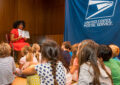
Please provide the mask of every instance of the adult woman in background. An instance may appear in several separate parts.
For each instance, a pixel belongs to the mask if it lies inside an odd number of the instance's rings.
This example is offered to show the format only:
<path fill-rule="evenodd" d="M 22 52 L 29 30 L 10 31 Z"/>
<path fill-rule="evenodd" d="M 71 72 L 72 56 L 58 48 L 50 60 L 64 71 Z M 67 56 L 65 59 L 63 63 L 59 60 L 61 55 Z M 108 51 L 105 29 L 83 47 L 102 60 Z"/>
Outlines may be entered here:
<path fill-rule="evenodd" d="M 23 38 L 23 37 L 19 35 L 19 30 L 23 30 L 25 27 L 25 22 L 23 21 L 17 21 L 13 24 L 13 28 L 10 33 L 10 45 L 12 46 L 13 50 L 18 51 L 14 53 L 16 53 L 15 60 L 17 63 L 21 57 L 21 52 L 20 54 L 21 49 L 25 46 L 29 46 L 29 43 L 24 42 L 28 39 L 27 38 Z"/>
<path fill-rule="evenodd" d="M 21 37 L 23 36 L 19 36 L 19 32 L 18 31 L 19 29 L 22 30 L 25 28 L 25 22 L 23 21 L 17 21 L 13 24 L 13 28 L 10 33 L 11 33 L 10 39 L 12 44 L 13 44 L 15 52 L 16 51 L 21 51 L 22 48 L 27 45 L 28 47 L 29 45 L 29 43 L 24 42 L 28 39 L 26 38 Z"/>

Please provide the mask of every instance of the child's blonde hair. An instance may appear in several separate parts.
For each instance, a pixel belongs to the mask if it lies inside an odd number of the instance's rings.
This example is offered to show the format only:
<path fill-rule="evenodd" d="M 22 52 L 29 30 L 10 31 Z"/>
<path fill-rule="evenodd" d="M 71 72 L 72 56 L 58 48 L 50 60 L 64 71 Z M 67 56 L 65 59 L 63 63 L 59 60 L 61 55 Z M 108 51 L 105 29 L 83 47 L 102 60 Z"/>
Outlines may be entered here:
<path fill-rule="evenodd" d="M 2 42 L 0 45 L 0 57 L 6 57 L 10 56 L 11 52 L 11 48 L 9 44 L 7 43 Z"/>
<path fill-rule="evenodd" d="M 112 44 L 108 46 L 112 49 L 112 55 L 113 57 L 117 57 L 118 56 L 120 51 L 119 52 L 119 47 L 116 45 Z"/>
<path fill-rule="evenodd" d="M 32 48 L 29 46 L 24 46 L 21 51 L 24 56 L 26 55 L 26 61 L 32 61 L 33 59 Z"/>
<path fill-rule="evenodd" d="M 24 46 L 21 51 L 23 55 L 23 56 L 27 55 L 28 52 L 32 52 L 32 48 L 29 46 Z"/>
<path fill-rule="evenodd" d="M 35 52 L 35 56 L 39 62 L 39 53 L 38 52 L 40 51 L 40 47 L 39 44 L 35 43 L 34 43 L 32 47 L 32 50 L 34 54 Z"/>
<path fill-rule="evenodd" d="M 33 61 L 33 54 L 32 53 L 28 53 L 26 56 L 26 61 L 28 62 Z"/>
<path fill-rule="evenodd" d="M 39 44 L 35 43 L 32 45 L 32 49 L 33 53 L 37 53 L 35 52 L 41 49 L 40 48 Z"/>

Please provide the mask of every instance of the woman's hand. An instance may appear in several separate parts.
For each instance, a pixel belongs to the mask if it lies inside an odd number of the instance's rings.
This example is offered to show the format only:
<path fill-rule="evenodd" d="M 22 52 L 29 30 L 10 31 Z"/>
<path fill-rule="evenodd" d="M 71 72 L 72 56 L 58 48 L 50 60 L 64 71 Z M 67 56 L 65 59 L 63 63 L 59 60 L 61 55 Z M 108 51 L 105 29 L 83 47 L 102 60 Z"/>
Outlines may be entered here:
<path fill-rule="evenodd" d="M 10 38 L 12 42 L 17 41 L 23 37 L 21 36 L 17 37 L 19 38 L 14 38 L 15 35 L 13 34 L 11 34 Z"/>
<path fill-rule="evenodd" d="M 28 38 L 24 38 L 25 42 L 27 39 Z"/>
<path fill-rule="evenodd" d="M 21 37 L 23 36 L 20 36 L 19 35 L 18 40 L 23 38 Z"/>

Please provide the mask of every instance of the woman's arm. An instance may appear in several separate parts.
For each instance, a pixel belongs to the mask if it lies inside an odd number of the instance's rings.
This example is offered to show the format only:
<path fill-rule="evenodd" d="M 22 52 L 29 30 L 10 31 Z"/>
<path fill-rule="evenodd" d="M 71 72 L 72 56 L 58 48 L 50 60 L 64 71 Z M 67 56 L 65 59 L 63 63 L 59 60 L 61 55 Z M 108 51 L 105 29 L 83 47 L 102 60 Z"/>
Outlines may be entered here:
<path fill-rule="evenodd" d="M 10 40 L 13 42 L 18 40 L 22 38 L 20 35 L 18 38 L 14 38 L 14 34 L 11 34 L 10 36 Z"/>
<path fill-rule="evenodd" d="M 21 72 L 23 73 L 21 74 L 28 75 L 33 75 L 37 73 L 35 69 L 35 67 L 36 66 L 32 65 Z"/>

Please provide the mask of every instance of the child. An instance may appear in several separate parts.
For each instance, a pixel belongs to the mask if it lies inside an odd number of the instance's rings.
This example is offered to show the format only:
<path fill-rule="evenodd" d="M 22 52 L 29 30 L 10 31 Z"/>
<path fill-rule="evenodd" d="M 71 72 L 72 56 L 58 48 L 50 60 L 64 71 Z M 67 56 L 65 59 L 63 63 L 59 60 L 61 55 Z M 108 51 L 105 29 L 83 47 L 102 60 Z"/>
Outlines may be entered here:
<path fill-rule="evenodd" d="M 71 46 L 70 42 L 66 41 L 67 42 L 63 42 L 61 47 L 62 51 L 62 55 L 64 58 L 64 59 L 68 65 L 70 65 L 71 57 L 72 57 L 71 54 Z"/>
<path fill-rule="evenodd" d="M 78 49 L 78 45 L 80 44 L 76 43 L 78 44 L 74 44 L 72 47 L 72 51 L 73 55 L 71 61 L 70 68 L 70 72 L 72 75 L 72 80 L 76 82 L 78 81 L 78 64 L 79 66 L 78 61 L 78 57 L 76 56 Z"/>
<path fill-rule="evenodd" d="M 9 44 L 5 43 L 1 43 L 0 46 L 0 85 L 8 85 L 12 83 L 14 79 L 14 75 L 13 74 L 16 70 L 16 69 L 13 57 L 10 56 L 11 50 L 11 46 L 10 48 Z"/>
<path fill-rule="evenodd" d="M 39 63 L 41 63 L 41 57 L 40 48 L 39 44 L 35 43 L 36 44 L 33 44 L 32 48 L 33 54 L 36 58 Z"/>
<path fill-rule="evenodd" d="M 106 67 L 105 68 L 107 69 L 102 68 L 100 62 L 99 62 L 97 57 L 97 53 L 98 43 L 97 45 L 94 41 L 90 42 L 92 41 L 86 43 L 86 44 L 82 42 L 81 41 L 81 45 L 79 45 L 78 50 L 77 57 L 78 55 L 79 61 L 79 77 L 78 84 L 81 85 L 112 85 L 112 80 L 110 76 L 108 75 L 111 73 L 107 74 L 109 71 L 110 73 L 110 69 Z"/>
<path fill-rule="evenodd" d="M 51 40 L 48 40 L 42 44 L 41 52 L 42 58 L 42 64 L 41 64 L 34 66 L 36 67 L 32 66 L 29 68 L 21 72 L 24 74 L 29 75 L 31 75 L 36 73 L 40 76 L 41 82 L 41 84 L 39 85 L 65 85 L 66 78 L 65 77 L 65 70 L 63 65 L 59 59 L 60 51 L 58 46 L 56 42 Z"/>
<path fill-rule="evenodd" d="M 104 62 L 104 64 L 110 68 L 111 70 L 113 82 L 114 85 L 120 85 L 120 62 L 113 59 L 112 56 L 112 51 L 110 47 L 106 45 L 100 45 L 100 47 L 98 49 L 98 57 L 101 57 Z"/>
<path fill-rule="evenodd" d="M 26 56 L 29 55 L 32 57 L 32 55 L 33 57 L 33 60 L 31 60 L 35 63 L 39 63 L 38 62 L 35 56 L 34 56 L 33 56 L 32 51 L 32 48 L 29 46 L 24 46 L 26 47 L 22 48 L 21 52 L 23 56 L 20 60 L 19 64 L 20 62 L 20 69 L 23 67 L 26 62 Z M 29 53 L 29 54 L 28 55 L 28 53 Z M 29 60 L 29 59 L 28 58 L 28 60 Z"/>
<path fill-rule="evenodd" d="M 38 75 L 37 74 L 30 76 L 22 75 L 21 72 L 29 67 L 29 66 L 38 64 L 38 62 L 35 56 L 33 56 L 33 52 L 31 47 L 27 46 L 22 49 L 22 53 L 25 54 L 25 55 L 21 61 L 21 62 L 25 62 L 24 63 L 22 66 L 21 70 L 18 70 L 17 74 L 18 72 L 18 76 L 25 77 L 27 77 L 27 85 L 40 85 L 39 81 L 40 83 L 40 79 Z"/>
<path fill-rule="evenodd" d="M 118 60 L 116 61 L 120 61 L 119 57 L 118 59 L 119 53 L 119 47 L 116 45 L 112 44 L 108 46 L 112 49 L 112 55 L 113 59 Z"/>

